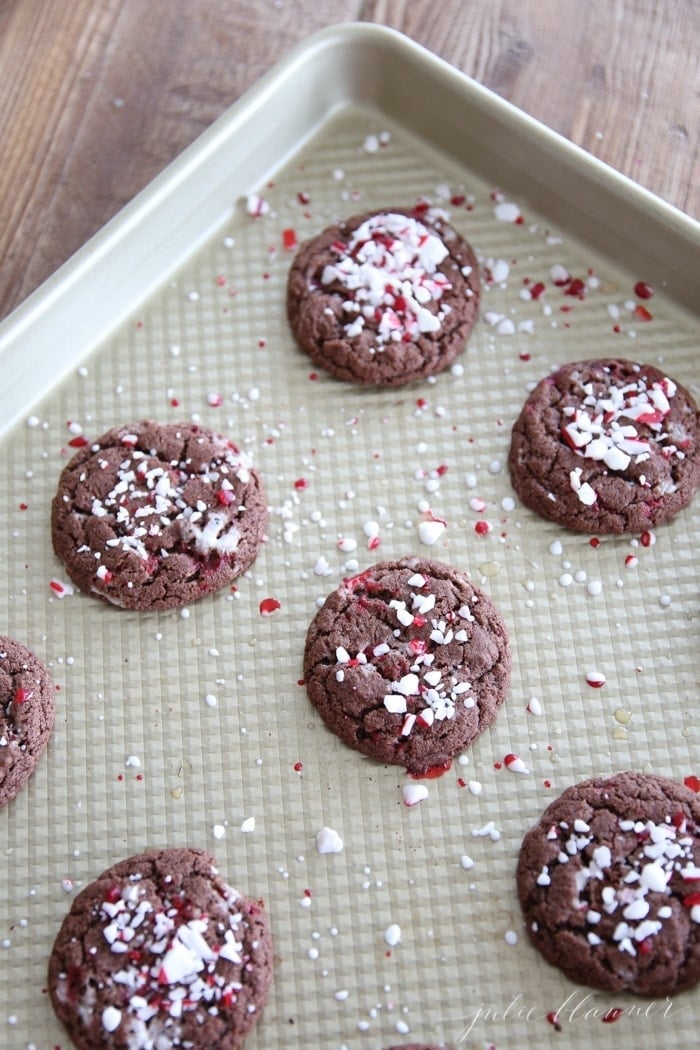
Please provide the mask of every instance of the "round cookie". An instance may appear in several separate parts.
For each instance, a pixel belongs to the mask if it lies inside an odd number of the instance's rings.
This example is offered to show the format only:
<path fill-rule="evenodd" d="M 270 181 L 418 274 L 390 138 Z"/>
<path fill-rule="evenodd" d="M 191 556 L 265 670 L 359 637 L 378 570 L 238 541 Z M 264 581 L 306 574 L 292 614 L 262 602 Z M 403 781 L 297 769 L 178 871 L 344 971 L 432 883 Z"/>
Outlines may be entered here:
<path fill-rule="evenodd" d="M 25 784 L 33 772 L 48 743 L 55 721 L 54 685 L 46 669 L 34 654 L 18 642 L 8 637 L 0 636 L 0 807 L 10 802 Z"/>
<path fill-rule="evenodd" d="M 164 424 L 146 420 L 110 430 L 95 442 L 80 450 L 63 469 L 52 508 L 52 536 L 55 551 L 78 588 L 122 608 L 141 610 L 168 609 L 184 605 L 231 583 L 252 564 L 262 541 L 267 520 L 265 495 L 260 478 L 247 456 L 227 438 L 201 426 L 186 423 Z"/>
<path fill-rule="evenodd" d="M 523 503 L 547 519 L 579 531 L 606 534 L 640 532 L 667 522 L 689 503 L 700 484 L 699 430 L 698 409 L 689 391 L 657 369 L 617 358 L 569 363 L 540 381 L 525 403 L 512 431 L 509 462 L 512 485 Z"/>
<path fill-rule="evenodd" d="M 480 293 L 478 264 L 472 248 L 447 221 L 443 211 L 418 204 L 415 210 L 393 209 L 362 214 L 334 224 L 301 246 L 288 273 L 287 314 L 295 339 L 317 365 L 340 379 L 364 385 L 395 386 L 432 375 L 448 367 L 463 349 L 477 316 Z"/>
<path fill-rule="evenodd" d="M 562 970 L 571 980 L 610 992 L 628 991 L 648 997 L 674 995 L 700 981 L 700 796 L 681 785 L 664 777 L 623 771 L 611 777 L 590 779 L 569 788 L 545 810 L 540 822 L 527 833 L 522 844 L 517 870 L 518 893 L 530 938 L 547 960 Z"/>
<path fill-rule="evenodd" d="M 304 658 L 304 674 L 309 697 L 330 729 L 351 747 L 380 761 L 404 765 L 410 773 L 421 774 L 449 762 L 494 720 L 507 690 L 511 663 L 509 641 L 505 625 L 491 600 L 471 583 L 466 574 L 440 562 L 408 556 L 396 561 L 380 563 L 341 583 L 316 614 L 308 630 Z"/>
<path fill-rule="evenodd" d="M 213 857 L 203 850 L 178 848 L 151 851 L 129 858 L 111 867 L 76 897 L 54 943 L 48 973 L 50 1001 L 77 1049 L 138 1047 L 142 1050 L 166 1050 L 177 1047 L 236 1050 L 259 1017 L 271 984 L 273 959 L 271 937 L 261 902 L 252 901 L 227 885 L 218 874 Z"/>

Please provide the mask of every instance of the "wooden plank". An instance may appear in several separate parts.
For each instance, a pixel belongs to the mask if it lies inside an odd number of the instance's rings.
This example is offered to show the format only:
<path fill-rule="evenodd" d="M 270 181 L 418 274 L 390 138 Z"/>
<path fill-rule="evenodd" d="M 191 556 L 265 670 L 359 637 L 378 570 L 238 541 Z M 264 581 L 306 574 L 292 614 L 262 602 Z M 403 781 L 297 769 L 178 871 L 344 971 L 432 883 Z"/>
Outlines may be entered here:
<path fill-rule="evenodd" d="M 328 24 L 360 19 L 395 27 L 688 213 L 700 217 L 700 171 L 696 100 L 690 85 L 700 49 L 700 7 L 694 0 L 475 0 L 340 0 L 216 2 L 124 0 L 11 0 L 0 7 L 0 254 L 0 318 L 13 309 L 297 41 Z"/>

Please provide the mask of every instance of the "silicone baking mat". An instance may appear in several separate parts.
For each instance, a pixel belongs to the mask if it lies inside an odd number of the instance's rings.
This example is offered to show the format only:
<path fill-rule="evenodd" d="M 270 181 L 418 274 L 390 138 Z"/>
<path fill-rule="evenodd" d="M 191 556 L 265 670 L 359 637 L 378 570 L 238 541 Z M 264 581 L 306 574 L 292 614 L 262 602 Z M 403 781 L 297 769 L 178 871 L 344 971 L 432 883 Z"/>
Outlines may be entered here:
<path fill-rule="evenodd" d="M 47 1002 L 44 977 L 51 943 L 75 893 L 112 862 L 150 846 L 210 847 L 229 883 L 266 901 L 277 948 L 274 985 L 267 1009 L 245 1046 L 380 1048 L 402 1042 L 440 1040 L 467 1047 L 687 1045 L 700 1013 L 692 993 L 656 1003 L 577 987 L 541 960 L 526 938 L 516 899 L 514 873 L 521 836 L 559 792 L 580 778 L 631 768 L 683 778 L 700 774 L 696 719 L 699 503 L 655 534 L 591 540 L 537 519 L 514 499 L 506 467 L 510 428 L 531 386 L 557 364 L 593 356 L 620 355 L 658 365 L 697 391 L 697 322 L 655 286 L 650 300 L 634 294 L 647 273 L 585 247 L 573 204 L 569 226 L 530 208 L 527 183 L 511 184 L 507 164 L 484 177 L 376 110 L 347 99 L 250 197 L 238 201 L 231 217 L 39 403 L 27 388 L 22 420 L 3 438 L 0 547 L 2 628 L 44 658 L 58 686 L 56 732 L 31 782 L 0 815 L 0 1044 L 11 1048 L 69 1046 Z M 507 701 L 494 725 L 411 808 L 403 803 L 404 772 L 363 758 L 339 743 L 310 707 L 300 678 L 305 631 L 319 603 L 343 577 L 377 561 L 411 553 L 436 557 L 469 572 L 497 603 L 512 637 L 514 668 Z M 49 513 L 57 478 L 75 443 L 138 418 L 200 421 L 240 441 L 263 474 L 270 503 L 268 538 L 253 568 L 236 585 L 180 611 L 137 615 L 72 592 L 50 546 Z M 363 390 L 334 381 L 314 368 L 290 337 L 284 314 L 285 282 L 295 245 L 340 216 L 421 199 L 443 207 L 478 252 L 485 279 L 481 318 L 456 366 L 432 380 L 392 390 Z M 320 855 L 315 838 L 324 825 L 339 833 L 342 852 Z M 613 1026 L 602 1022 L 612 1006 L 624 1011 Z M 591 670 L 605 676 L 603 689 L 588 686 Z M 581 279 L 577 296 L 561 277 Z M 562 1034 L 546 1019 L 558 1011 Z M 420 530 L 432 518 L 446 526 Z"/>

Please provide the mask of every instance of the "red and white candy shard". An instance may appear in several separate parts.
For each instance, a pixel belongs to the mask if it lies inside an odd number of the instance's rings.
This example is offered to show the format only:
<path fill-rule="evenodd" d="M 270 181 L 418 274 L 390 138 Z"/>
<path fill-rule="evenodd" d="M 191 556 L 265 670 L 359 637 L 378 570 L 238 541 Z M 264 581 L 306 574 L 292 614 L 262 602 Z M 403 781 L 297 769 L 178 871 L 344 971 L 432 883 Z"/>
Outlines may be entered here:
<path fill-rule="evenodd" d="M 505 756 L 504 763 L 509 771 L 522 774 L 527 774 L 531 772 L 521 757 L 512 753 Z"/>
<path fill-rule="evenodd" d="M 603 393 L 595 394 L 593 382 L 582 384 L 583 399 L 580 407 L 568 406 L 563 408 L 562 438 L 576 454 L 584 458 L 601 462 L 610 470 L 624 473 L 632 462 L 639 464 L 650 458 L 651 446 L 649 439 L 640 435 L 636 424 L 643 424 L 653 432 L 656 442 L 664 445 L 663 455 L 683 458 L 684 454 L 672 441 L 671 435 L 663 431 L 663 425 L 671 407 L 670 403 L 676 391 L 676 384 L 667 377 L 648 386 L 644 378 L 640 376 L 634 381 L 618 386 L 611 380 Z M 582 468 L 570 472 L 570 485 L 583 505 L 592 506 L 598 497 L 593 488 L 586 482 L 581 481 Z"/>
<path fill-rule="evenodd" d="M 619 949 L 633 957 L 646 950 L 640 946 L 662 930 L 664 921 L 672 917 L 670 881 L 677 871 L 687 883 L 700 879 L 700 870 L 693 861 L 694 836 L 688 829 L 686 820 L 668 817 L 665 823 L 617 818 L 620 831 L 625 833 L 634 832 L 638 839 L 639 846 L 623 860 L 614 860 L 609 845 L 596 842 L 591 826 L 579 818 L 571 824 L 563 821 L 551 828 L 547 836 L 550 840 L 559 840 L 562 848 L 554 863 L 565 864 L 572 858 L 586 851 L 588 860 L 574 873 L 578 897 L 573 903 L 574 910 L 585 915 L 587 926 L 586 939 L 593 948 L 603 942 L 599 933 L 601 913 L 590 906 L 588 886 L 604 882 L 601 894 L 603 911 L 619 918 L 611 937 Z M 700 923 L 700 895 L 691 893 L 681 901 L 688 908 L 691 922 Z M 547 887 L 551 880 L 549 867 L 545 865 L 537 879 L 538 886 Z M 616 868 L 611 884 L 606 884 L 608 871 Z"/>
<path fill-rule="evenodd" d="M 67 596 L 70 596 L 74 594 L 74 587 L 70 582 L 57 579 L 52 579 L 49 584 L 50 589 L 58 598 L 62 599 Z"/>
<path fill-rule="evenodd" d="M 347 243 L 338 242 L 333 245 L 338 259 L 325 267 L 321 277 L 322 286 L 339 285 L 348 293 L 343 305 L 345 335 L 351 338 L 361 335 L 370 320 L 375 331 L 373 352 L 380 352 L 389 344 L 415 341 L 420 335 L 438 331 L 450 308 L 448 304 L 432 309 L 452 286 L 439 267 L 449 253 L 442 240 L 417 219 L 401 214 L 390 213 L 370 217 L 355 230 Z"/>

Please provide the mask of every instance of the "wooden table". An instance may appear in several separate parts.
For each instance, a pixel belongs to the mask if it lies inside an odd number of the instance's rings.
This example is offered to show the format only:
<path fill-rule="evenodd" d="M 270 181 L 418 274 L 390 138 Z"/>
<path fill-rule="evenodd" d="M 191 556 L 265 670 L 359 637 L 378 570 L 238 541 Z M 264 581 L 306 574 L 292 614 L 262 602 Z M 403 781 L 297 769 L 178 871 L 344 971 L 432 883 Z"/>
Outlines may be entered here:
<path fill-rule="evenodd" d="M 700 167 L 698 151 L 697 57 L 700 52 L 700 4 L 693 0 L 331 0 L 0 0 L 0 318 L 11 311 L 296 42 L 326 25 L 359 19 L 395 27 L 684 211 L 700 218 Z"/>

